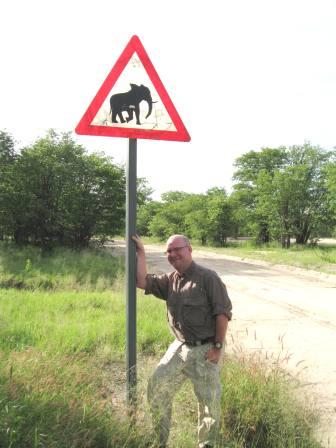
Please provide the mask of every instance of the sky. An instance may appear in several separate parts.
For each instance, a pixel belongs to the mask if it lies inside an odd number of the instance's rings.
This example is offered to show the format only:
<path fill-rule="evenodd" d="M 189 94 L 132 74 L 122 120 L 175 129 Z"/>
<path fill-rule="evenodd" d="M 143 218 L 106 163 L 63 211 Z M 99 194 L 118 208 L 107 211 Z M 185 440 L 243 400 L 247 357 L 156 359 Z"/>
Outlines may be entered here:
<path fill-rule="evenodd" d="M 138 139 L 138 177 L 145 177 L 154 190 L 153 199 L 159 199 L 161 193 L 172 190 L 201 193 L 212 187 L 232 188 L 233 164 L 236 158 L 249 151 L 269 147 L 299 145 L 307 141 L 326 149 L 336 146 L 336 4 L 335 0 L 256 0 L 160 1 L 70 0 L 57 2 L 48 0 L 13 0 L 1 3 L 0 128 L 12 133 L 20 147 L 32 143 L 51 127 L 60 132 L 73 131 L 131 37 L 138 35 L 191 137 L 191 142 L 179 142 Z M 103 152 L 117 163 L 126 163 L 128 149 L 127 138 L 79 136 L 74 133 L 74 138 L 90 152 Z"/>

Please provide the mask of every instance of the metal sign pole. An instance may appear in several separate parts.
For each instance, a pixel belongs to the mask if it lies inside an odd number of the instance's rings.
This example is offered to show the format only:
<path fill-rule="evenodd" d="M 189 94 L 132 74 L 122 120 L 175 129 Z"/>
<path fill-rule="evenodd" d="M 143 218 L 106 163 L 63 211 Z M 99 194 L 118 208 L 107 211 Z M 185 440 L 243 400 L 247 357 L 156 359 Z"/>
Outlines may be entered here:
<path fill-rule="evenodd" d="M 136 234 L 136 210 L 137 196 L 136 198 L 137 187 L 136 183 L 137 177 L 137 139 L 129 139 L 129 148 L 127 162 L 126 185 L 126 327 L 127 331 L 126 342 L 127 351 L 126 358 L 127 394 L 127 400 L 129 407 L 131 413 L 135 413 L 136 405 L 136 380 L 137 376 L 136 367 L 136 247 L 131 237 Z"/>

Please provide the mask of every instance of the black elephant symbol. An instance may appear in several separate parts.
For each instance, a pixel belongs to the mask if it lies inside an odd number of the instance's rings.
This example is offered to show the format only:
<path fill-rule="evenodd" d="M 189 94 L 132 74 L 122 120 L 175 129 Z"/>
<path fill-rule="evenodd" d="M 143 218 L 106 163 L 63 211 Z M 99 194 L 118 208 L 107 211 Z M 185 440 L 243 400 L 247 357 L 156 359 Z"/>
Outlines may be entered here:
<path fill-rule="evenodd" d="M 152 112 L 152 107 L 153 103 L 151 95 L 149 88 L 143 85 L 130 84 L 131 88 L 129 91 L 115 94 L 110 97 L 110 112 L 112 115 L 112 123 L 118 123 L 117 118 L 118 116 L 121 124 L 126 122 L 123 116 L 123 111 L 125 111 L 129 114 L 126 118 L 127 123 L 133 119 L 133 115 L 135 112 L 136 120 L 136 124 L 141 126 L 140 119 L 140 105 L 141 101 L 146 101 L 148 104 L 148 112 L 145 118 L 147 119 Z"/>

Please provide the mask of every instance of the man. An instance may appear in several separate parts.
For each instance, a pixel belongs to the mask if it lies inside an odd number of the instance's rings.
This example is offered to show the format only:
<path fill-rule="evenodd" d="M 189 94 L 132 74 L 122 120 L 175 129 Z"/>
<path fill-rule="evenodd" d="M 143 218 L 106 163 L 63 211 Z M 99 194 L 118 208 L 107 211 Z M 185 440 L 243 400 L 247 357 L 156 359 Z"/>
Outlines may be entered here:
<path fill-rule="evenodd" d="M 147 274 L 145 248 L 138 235 L 133 237 L 137 252 L 137 286 L 145 290 L 145 294 L 151 294 L 166 301 L 169 326 L 175 338 L 157 367 L 148 384 L 148 399 L 152 414 L 155 432 L 160 447 L 165 447 L 169 434 L 173 396 L 188 377 L 192 381 L 198 401 L 198 448 L 214 447 L 217 439 L 220 420 L 220 397 L 221 393 L 220 366 L 228 323 L 232 316 L 231 312 L 232 306 L 224 284 L 216 273 L 195 263 L 192 258 L 192 248 L 187 238 L 182 235 L 174 235 L 168 238 L 166 252 L 169 263 L 176 269 L 171 273 L 161 275 Z"/>

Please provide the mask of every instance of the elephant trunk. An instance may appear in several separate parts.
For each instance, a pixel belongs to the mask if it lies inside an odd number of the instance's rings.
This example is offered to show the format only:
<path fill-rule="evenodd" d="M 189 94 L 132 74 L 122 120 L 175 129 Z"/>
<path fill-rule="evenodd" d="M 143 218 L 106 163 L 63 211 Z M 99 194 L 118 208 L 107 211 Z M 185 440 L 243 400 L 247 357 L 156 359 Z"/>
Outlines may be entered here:
<path fill-rule="evenodd" d="M 153 101 L 151 100 L 146 100 L 148 104 L 148 112 L 145 118 L 147 119 L 151 114 L 152 113 L 152 109 Z"/>

